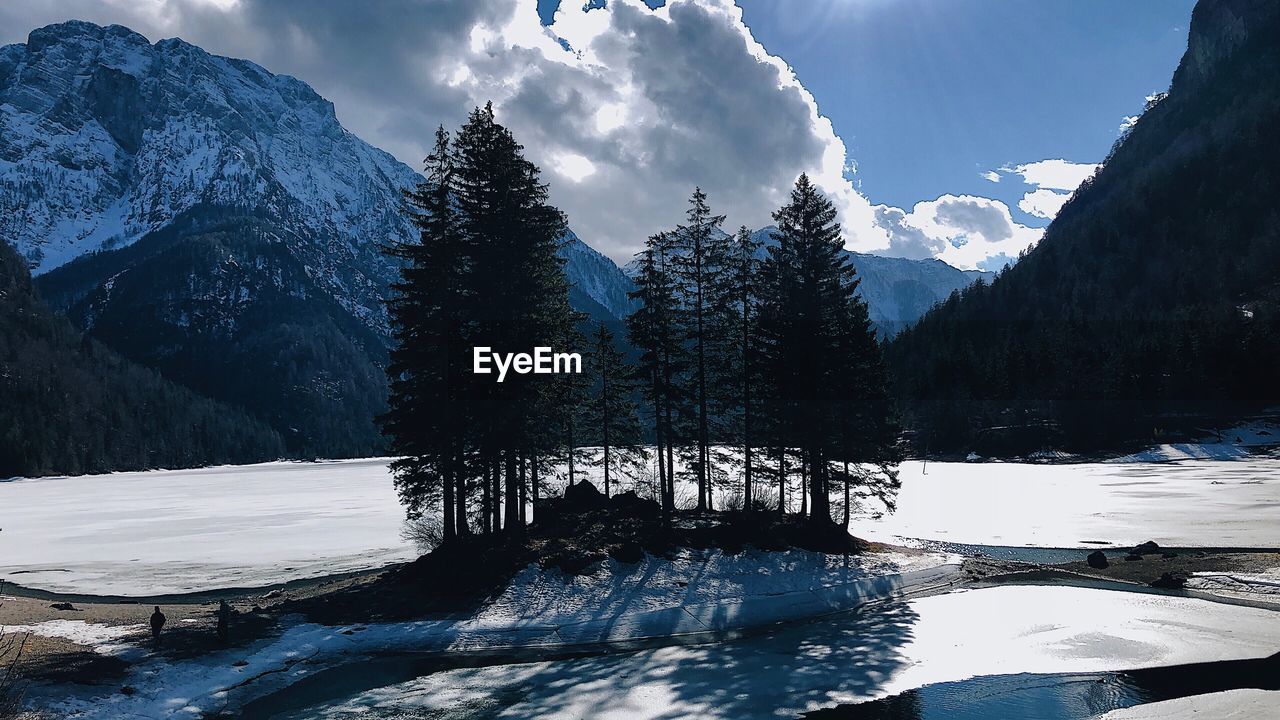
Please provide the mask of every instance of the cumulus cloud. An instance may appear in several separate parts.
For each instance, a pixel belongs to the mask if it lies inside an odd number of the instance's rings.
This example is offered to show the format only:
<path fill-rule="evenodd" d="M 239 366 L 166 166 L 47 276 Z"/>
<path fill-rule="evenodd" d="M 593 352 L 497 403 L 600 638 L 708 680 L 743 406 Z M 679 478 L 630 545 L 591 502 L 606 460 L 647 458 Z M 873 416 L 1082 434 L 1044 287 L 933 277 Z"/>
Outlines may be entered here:
<path fill-rule="evenodd" d="M 886 227 L 891 231 L 890 250 L 887 254 L 916 258 L 936 257 L 958 268 L 999 270 L 1040 238 L 1043 230 L 1024 226 L 1013 220 L 1008 206 L 998 200 L 968 195 L 945 195 L 935 200 L 917 203 L 909 213 L 885 206 L 878 206 L 877 211 Z"/>
<path fill-rule="evenodd" d="M 756 41 L 733 0 L 673 0 L 654 10 L 640 0 L 611 0 L 606 4 L 563 1 L 550 26 L 542 26 L 534 0 L 438 0 L 384 8 L 337 0 L 7 0 L 0 8 L 0 42 L 22 42 L 30 28 L 71 18 L 128 25 L 154 40 L 177 35 L 214 53 L 249 58 L 272 71 L 298 76 L 334 102 L 340 120 L 356 134 L 418 168 L 438 124 L 457 128 L 470 108 L 493 100 L 499 120 L 512 128 L 551 186 L 551 198 L 581 237 L 618 261 L 626 261 L 651 233 L 681 220 L 692 187 L 699 184 L 732 225 L 764 226 L 785 198 L 798 173 L 805 172 L 836 202 L 850 249 L 914 257 L 936 256 L 962 267 L 975 267 L 994 256 L 1013 257 L 1040 232 L 1011 223 L 1006 205 L 986 198 L 945 196 L 907 210 L 872 205 L 850 180 L 857 166 L 815 100 L 786 63 Z M 1007 169 L 1050 189 L 1066 189 L 1055 160 Z"/>
<path fill-rule="evenodd" d="M 981 177 L 991 182 L 996 183 L 1000 182 L 1001 178 L 1000 174 L 994 171 L 986 171 L 981 173 Z"/>
<path fill-rule="evenodd" d="M 1042 218 L 1051 219 L 1055 217 L 1070 196 L 1068 192 L 1059 192 L 1041 188 L 1025 194 L 1018 202 L 1018 207 L 1028 214 Z"/>
<path fill-rule="evenodd" d="M 1018 203 L 1018 207 L 1027 214 L 1044 219 L 1053 219 L 1080 184 L 1095 173 L 1100 165 L 1092 163 L 1080 163 L 1059 159 L 1047 159 L 1034 162 L 1000 168 L 1000 173 L 1020 176 L 1025 184 L 1030 185 L 1033 189 L 1025 193 Z M 1000 174 L 992 172 L 983 174 L 988 179 L 995 175 L 993 182 L 1000 180 Z"/>
<path fill-rule="evenodd" d="M 1098 164 L 1073 162 L 1062 159 L 1049 159 L 1010 167 L 1001 168 L 1004 172 L 1020 175 L 1027 184 L 1046 189 L 1072 191 L 1097 170 Z"/>

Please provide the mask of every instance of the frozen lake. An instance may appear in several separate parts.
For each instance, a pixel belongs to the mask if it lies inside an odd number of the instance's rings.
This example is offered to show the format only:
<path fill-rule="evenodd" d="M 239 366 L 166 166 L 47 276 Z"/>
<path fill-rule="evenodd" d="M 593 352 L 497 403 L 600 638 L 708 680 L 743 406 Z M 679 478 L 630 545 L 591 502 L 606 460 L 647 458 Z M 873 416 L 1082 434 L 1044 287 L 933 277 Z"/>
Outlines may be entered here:
<path fill-rule="evenodd" d="M 373 567 L 413 557 L 416 553 L 401 537 L 402 515 L 384 459 L 311 463 L 287 463 L 0 482 L 0 578 L 34 587 L 66 592 L 136 595 L 187 592 L 231 586 L 246 587 Z M 904 485 L 896 515 L 855 520 L 853 532 L 874 539 L 917 538 L 973 544 L 1046 547 L 1085 547 L 1093 541 L 1125 546 L 1150 539 L 1167 546 L 1280 547 L 1280 459 L 1041 465 L 1003 463 L 905 463 L 901 469 Z"/>
<path fill-rule="evenodd" d="M 871 610 L 781 629 L 766 636 L 713 645 L 669 647 L 627 654 L 571 660 L 449 670 L 362 691 L 340 682 L 357 683 L 368 668 L 354 666 L 325 673 L 246 709 L 246 717 L 278 717 L 281 711 L 293 710 L 287 717 L 340 719 L 417 717 L 592 718 L 630 720 L 669 718 L 794 718 L 807 711 L 884 696 L 931 684 L 1006 673 L 1092 673 L 1177 664 L 1266 657 L 1280 647 L 1280 627 L 1273 612 L 1174 597 L 1066 587 L 998 587 L 880 604 Z M 1065 693 L 1037 706 L 1034 714 L 1011 714 L 1004 717 L 1084 718 L 1120 705 L 1122 698 L 1089 698 L 1097 704 L 1084 708 L 1077 697 Z M 1098 687 L 1100 694 L 1114 693 L 1116 688 Z"/>

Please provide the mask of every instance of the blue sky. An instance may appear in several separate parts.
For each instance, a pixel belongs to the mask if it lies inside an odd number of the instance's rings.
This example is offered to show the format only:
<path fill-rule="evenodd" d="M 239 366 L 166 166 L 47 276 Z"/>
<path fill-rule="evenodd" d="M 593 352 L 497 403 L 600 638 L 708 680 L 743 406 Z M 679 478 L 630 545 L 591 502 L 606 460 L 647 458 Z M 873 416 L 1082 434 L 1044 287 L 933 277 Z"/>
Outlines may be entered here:
<path fill-rule="evenodd" d="M 1146 95 L 1165 90 L 1185 47 L 1193 0 L 1122 2 L 1094 0 L 736 0 L 753 35 L 770 52 L 787 61 L 833 124 L 858 169 L 855 180 L 872 202 L 904 207 L 948 193 L 987 196 L 1005 201 L 1019 222 L 1037 228 L 1049 222 L 1018 209 L 1017 202 L 1030 188 L 1016 175 L 1005 174 L 997 185 L 981 177 L 982 172 L 1054 157 L 1085 164 L 1100 162 L 1118 137 L 1122 120 L 1141 111 Z M 539 0 L 539 12 L 548 23 L 560 0 Z"/>
<path fill-rule="evenodd" d="M 271 71 L 300 78 L 330 100 L 345 128 L 419 169 L 437 125 L 456 128 L 470 109 L 489 101 L 543 171 L 551 196 L 579 237 L 621 264 L 627 262 L 650 234 L 680 223 L 692 188 L 700 185 L 731 228 L 767 225 L 801 171 L 833 199 L 851 250 L 918 259 L 936 258 L 961 268 L 999 269 L 1037 241 L 1043 228 L 1116 140 L 1125 117 L 1140 115 L 1147 95 L 1165 89 L 1185 48 L 1192 0 L 668 0 L 593 0 L 427 0 L 404 3 L 354 3 L 347 0 L 5 0 L 0 3 L 0 42 L 23 42 L 32 28 L 72 19 L 124 24 L 153 40 L 178 36 L 215 54 L 250 59 Z"/>

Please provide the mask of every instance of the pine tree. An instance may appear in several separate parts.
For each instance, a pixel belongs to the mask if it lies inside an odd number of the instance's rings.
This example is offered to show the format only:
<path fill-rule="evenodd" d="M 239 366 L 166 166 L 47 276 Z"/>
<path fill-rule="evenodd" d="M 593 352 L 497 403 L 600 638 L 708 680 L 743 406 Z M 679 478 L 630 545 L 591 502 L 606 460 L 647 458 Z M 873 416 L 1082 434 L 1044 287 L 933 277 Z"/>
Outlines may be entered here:
<path fill-rule="evenodd" d="M 541 182 L 539 169 L 523 157 L 523 150 L 508 129 L 496 122 L 492 104 L 473 111 L 454 142 L 454 193 L 463 231 L 474 248 L 471 271 L 476 289 L 468 313 L 476 322 L 474 345 L 491 347 L 497 353 L 528 352 L 537 346 L 562 347 L 572 340 L 576 317 L 568 303 L 568 282 L 557 249 L 567 227 L 562 213 L 547 203 L 548 187 Z M 475 407 L 483 414 L 479 427 L 487 457 L 501 460 L 504 476 L 506 530 L 519 532 L 524 523 L 530 478 L 556 450 L 556 439 L 544 429 L 560 424 L 557 419 L 564 409 L 556 403 L 555 382 L 546 375 L 509 375 L 504 383 L 484 382 Z"/>
<path fill-rule="evenodd" d="M 741 227 L 733 238 L 726 255 L 724 270 L 717 280 L 716 296 L 720 304 L 716 311 L 723 319 L 723 344 L 720 361 L 721 414 L 736 416 L 736 427 L 729 433 L 741 448 L 743 471 L 743 508 L 749 510 L 753 507 L 754 446 L 758 429 L 756 399 L 752 389 L 759 381 L 755 356 L 758 352 L 758 315 L 761 242 L 755 238 L 746 227 Z"/>
<path fill-rule="evenodd" d="M 672 266 L 679 285 L 679 293 L 687 309 L 689 324 L 688 334 L 693 360 L 690 394 L 695 405 L 697 455 L 692 464 L 696 474 L 698 489 L 698 510 L 711 509 L 710 396 L 708 362 L 713 361 L 712 336 L 715 331 L 712 309 L 716 303 L 713 277 L 723 269 L 727 253 L 727 237 L 720 228 L 726 218 L 722 215 L 713 215 L 707 203 L 707 195 L 696 187 L 689 201 L 685 224 L 678 226 L 670 236 Z"/>
<path fill-rule="evenodd" d="M 626 362 L 624 355 L 616 346 L 613 333 L 601 322 L 591 336 L 589 365 L 594 386 L 587 408 L 588 423 L 598 434 L 602 451 L 598 460 L 593 463 L 603 468 L 603 489 L 606 497 L 610 495 L 615 478 L 629 472 L 633 474 L 644 466 L 647 456 L 640 444 L 641 434 L 634 397 L 635 389 L 634 369 Z"/>
<path fill-rule="evenodd" d="M 870 460 L 891 464 L 897 437 L 878 348 L 867 320 L 865 304 L 857 295 L 857 277 L 844 250 L 834 205 L 801 174 L 787 204 L 773 214 L 778 228 L 763 267 L 761 321 L 763 367 L 768 377 L 771 440 L 783 460 L 789 447 L 796 451 L 807 492 L 805 499 L 810 516 L 817 522 L 831 523 L 830 492 L 834 462 Z"/>
<path fill-rule="evenodd" d="M 387 370 L 390 382 L 389 410 L 380 420 L 391 441 L 391 451 L 401 458 L 391 463 L 399 493 L 413 515 L 421 514 L 438 496 L 442 503 L 444 541 L 451 541 L 457 534 L 459 468 L 458 459 L 462 453 L 460 429 L 467 424 L 464 379 L 466 336 L 458 317 L 468 303 L 465 268 L 468 250 L 451 197 L 453 166 L 448 134 L 442 127 L 437 130 L 434 148 L 426 160 L 427 179 L 416 189 L 405 194 L 411 217 L 419 232 L 418 238 L 386 247 L 385 252 L 402 263 L 400 280 L 393 284 L 389 310 L 395 343 Z"/>
<path fill-rule="evenodd" d="M 502 383 L 471 373 L 471 348 L 486 346 L 499 353 L 528 352 L 539 346 L 566 348 L 577 342 L 575 326 L 580 317 L 569 307 L 568 286 L 558 248 L 565 231 L 564 215 L 547 203 L 547 189 L 509 131 L 496 122 L 491 104 L 474 110 L 451 143 L 443 128 L 437 132 L 435 149 L 427 159 L 427 180 L 407 198 L 420 238 L 386 249 L 403 264 L 390 306 L 395 346 L 388 371 L 391 384 L 390 410 L 383 418 L 384 431 L 392 438 L 392 450 L 403 458 L 393 463 L 398 489 L 411 514 L 418 514 L 440 499 L 446 542 L 469 530 L 468 498 L 479 489 L 482 529 L 498 532 L 503 516 L 509 532 L 522 530 L 530 496 L 536 501 L 545 472 L 564 445 L 561 428 L 568 408 L 556 376 L 512 374 Z"/>

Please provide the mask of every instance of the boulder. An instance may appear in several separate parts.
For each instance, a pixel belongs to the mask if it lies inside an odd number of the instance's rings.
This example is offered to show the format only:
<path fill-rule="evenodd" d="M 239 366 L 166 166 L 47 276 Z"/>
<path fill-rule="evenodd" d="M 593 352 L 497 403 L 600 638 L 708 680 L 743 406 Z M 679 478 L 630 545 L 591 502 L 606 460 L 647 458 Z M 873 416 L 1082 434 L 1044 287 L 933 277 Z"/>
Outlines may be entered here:
<path fill-rule="evenodd" d="M 1163 572 L 1160 578 L 1149 583 L 1151 587 L 1167 589 L 1180 589 L 1184 588 L 1189 577 L 1185 572 L 1179 571 Z"/>
<path fill-rule="evenodd" d="M 583 480 L 566 487 L 563 494 L 563 502 L 562 506 L 564 511 L 577 513 L 608 508 L 609 501 L 591 482 Z"/>
<path fill-rule="evenodd" d="M 1161 552 L 1161 550 L 1158 544 L 1152 541 L 1146 541 L 1133 548 L 1131 554 L 1142 556 L 1145 555 L 1157 554 Z"/>
<path fill-rule="evenodd" d="M 61 611 L 75 611 L 76 609 L 71 603 L 67 602 L 56 602 L 49 605 L 50 608 Z"/>
<path fill-rule="evenodd" d="M 1087 562 L 1090 567 L 1097 569 L 1106 569 L 1109 565 L 1108 559 L 1103 551 L 1097 550 L 1087 556 Z"/>
<path fill-rule="evenodd" d="M 1130 553 L 1125 556 L 1124 560 L 1128 562 L 1139 561 L 1143 560 L 1143 557 L 1141 555 L 1134 553 Z"/>
<path fill-rule="evenodd" d="M 656 501 L 639 497 L 636 492 L 633 490 L 615 495 L 609 499 L 609 507 L 615 512 L 625 516 L 646 519 L 653 519 L 659 517 L 661 513 L 661 507 Z"/>

